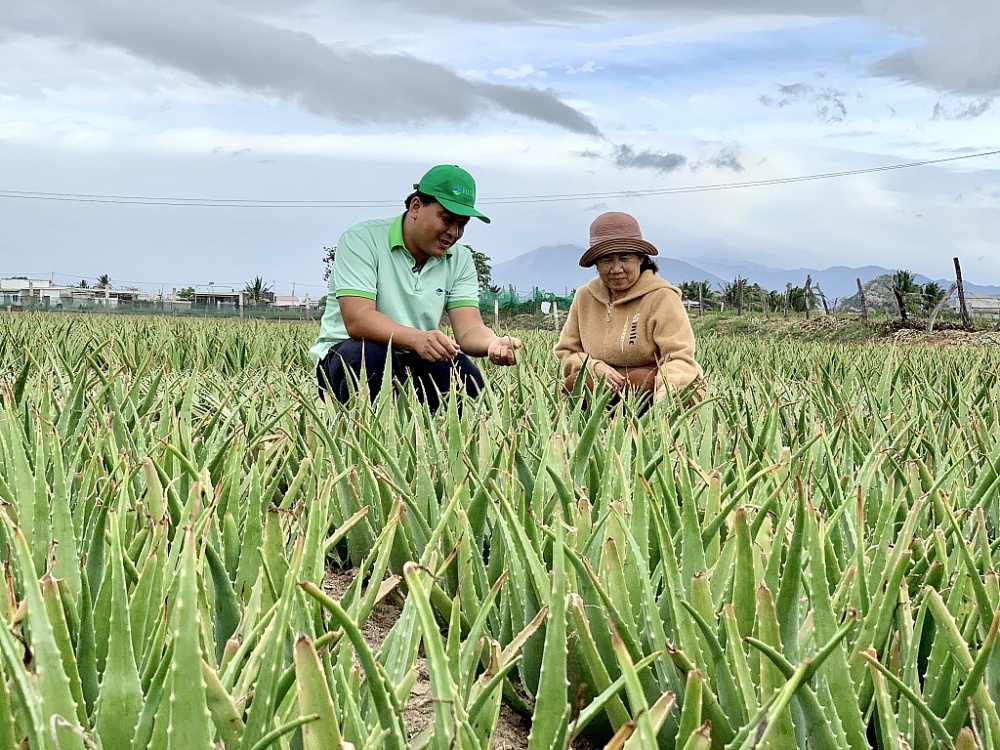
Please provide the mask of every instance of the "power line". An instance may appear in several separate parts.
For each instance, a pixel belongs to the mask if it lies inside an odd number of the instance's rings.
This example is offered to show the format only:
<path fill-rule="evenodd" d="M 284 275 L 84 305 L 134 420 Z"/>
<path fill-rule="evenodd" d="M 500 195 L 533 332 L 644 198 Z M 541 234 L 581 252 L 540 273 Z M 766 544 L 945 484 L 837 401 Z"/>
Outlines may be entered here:
<path fill-rule="evenodd" d="M 1000 155 L 1000 149 L 948 157 L 850 170 L 771 179 L 693 186 L 637 190 L 510 196 L 478 199 L 481 204 L 510 204 L 536 202 L 553 202 L 709 192 L 772 186 L 801 182 L 840 178 L 880 172 L 928 166 L 957 161 Z M 306 201 L 161 197 L 67 193 L 6 190 L 0 189 L 0 198 L 92 203 L 239 208 L 364 208 L 396 206 L 400 201 L 394 200 Z"/>

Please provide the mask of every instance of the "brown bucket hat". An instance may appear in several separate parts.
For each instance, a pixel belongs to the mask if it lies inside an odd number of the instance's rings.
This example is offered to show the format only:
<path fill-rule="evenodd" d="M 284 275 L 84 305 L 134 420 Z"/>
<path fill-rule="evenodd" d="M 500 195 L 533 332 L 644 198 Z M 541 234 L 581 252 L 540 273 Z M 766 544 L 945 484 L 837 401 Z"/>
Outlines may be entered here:
<path fill-rule="evenodd" d="M 653 256 L 658 255 L 657 247 L 643 239 L 638 222 L 634 217 L 626 213 L 613 211 L 601 214 L 592 223 L 590 229 L 590 246 L 580 258 L 579 265 L 583 267 L 592 267 L 600 257 L 614 253 L 632 252 Z"/>

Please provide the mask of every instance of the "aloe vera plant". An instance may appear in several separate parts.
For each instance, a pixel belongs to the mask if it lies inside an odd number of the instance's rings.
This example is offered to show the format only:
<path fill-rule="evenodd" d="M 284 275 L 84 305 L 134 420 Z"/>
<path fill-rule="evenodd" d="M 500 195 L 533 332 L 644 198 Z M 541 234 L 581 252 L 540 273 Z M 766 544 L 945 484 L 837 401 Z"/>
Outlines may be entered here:
<path fill-rule="evenodd" d="M 586 740 L 614 747 L 713 748 L 991 748 L 1000 744 L 996 495 L 1000 485 L 1000 414 L 995 355 L 984 349 L 892 348 L 704 336 L 700 355 L 713 378 L 707 400 L 694 406 L 668 401 L 640 417 L 628 404 L 608 413 L 601 399 L 566 400 L 557 392 L 550 334 L 528 334 L 519 367 L 495 372 L 481 399 L 463 403 L 452 393 L 433 416 L 408 392 L 342 405 L 317 402 L 305 351 L 315 331 L 304 325 L 0 314 L 0 717 L 0 747 L 156 748 L 491 747 L 507 705 L 531 724 L 525 747 L 559 749 Z M 433 698 L 430 723 L 418 729 L 403 721 L 416 684 L 424 679 Z M 392 601 L 399 616 L 382 643 L 368 642 L 364 623 Z M 354 582 L 338 597 L 323 590 L 327 568 L 351 568 Z"/>

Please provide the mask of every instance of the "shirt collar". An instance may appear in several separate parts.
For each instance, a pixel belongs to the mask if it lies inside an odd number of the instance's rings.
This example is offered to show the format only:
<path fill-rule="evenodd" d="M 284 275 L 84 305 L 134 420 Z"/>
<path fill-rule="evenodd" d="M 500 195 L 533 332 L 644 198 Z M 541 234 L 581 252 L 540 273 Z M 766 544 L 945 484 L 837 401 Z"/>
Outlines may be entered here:
<path fill-rule="evenodd" d="M 406 215 L 406 211 L 393 220 L 389 228 L 388 239 L 391 250 L 401 249 L 407 251 L 403 239 L 403 221 Z M 446 251 L 445 256 L 450 257 L 453 252 L 453 247 Z"/>

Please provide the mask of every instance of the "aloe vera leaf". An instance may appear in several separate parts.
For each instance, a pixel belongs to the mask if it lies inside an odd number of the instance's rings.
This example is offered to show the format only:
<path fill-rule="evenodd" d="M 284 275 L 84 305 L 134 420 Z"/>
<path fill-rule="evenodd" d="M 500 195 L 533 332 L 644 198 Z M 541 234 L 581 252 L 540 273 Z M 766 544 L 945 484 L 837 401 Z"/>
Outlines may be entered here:
<path fill-rule="evenodd" d="M 871 669 L 876 670 L 896 688 L 904 698 L 912 704 L 926 722 L 937 741 L 947 747 L 951 744 L 951 738 L 941 720 L 918 695 L 881 664 L 873 650 L 869 649 L 861 652 L 861 657 L 867 661 Z"/>
<path fill-rule="evenodd" d="M 640 732 L 634 734 L 625 741 L 624 750 L 640 750 L 644 747 L 651 747 L 644 743 L 650 734 L 654 737 L 659 733 L 675 704 L 675 694 L 668 691 L 660 696 L 649 709 L 639 718 Z M 641 728 L 645 720 L 649 724 L 650 732 L 644 732 Z"/>
<path fill-rule="evenodd" d="M 768 644 L 779 653 L 783 651 L 779 633 L 779 626 L 771 592 L 762 584 L 757 591 L 757 619 L 761 642 Z M 804 746 L 805 727 L 794 725 L 790 704 L 789 709 L 771 717 L 772 727 L 771 739 L 774 748 L 787 748 L 791 750 L 798 746 Z M 780 691 L 786 681 L 780 671 L 767 660 L 762 660 L 760 668 L 760 688 L 762 701 L 767 701 L 774 694 Z"/>
<path fill-rule="evenodd" d="M 745 637 L 753 635 L 755 616 L 755 593 L 756 585 L 751 536 L 745 509 L 738 507 L 734 513 L 734 522 L 737 545 L 736 563 L 734 570 L 732 602 L 740 633 Z"/>
<path fill-rule="evenodd" d="M 206 686 L 206 698 L 207 706 L 218 735 L 226 750 L 240 750 L 244 731 L 244 725 L 241 712 L 237 708 L 232 697 L 225 689 L 220 680 L 216 671 L 206 662 L 202 659 L 201 668 L 202 675 Z"/>
<path fill-rule="evenodd" d="M 64 670 L 69 681 L 70 691 L 77 708 L 77 717 L 81 726 L 89 726 L 75 654 L 73 648 L 73 641 L 65 608 L 67 601 L 60 595 L 59 584 L 49 573 L 40 580 L 41 589 L 49 620 L 52 625 L 53 633 L 61 655 Z M 0 716 L 7 715 L 0 712 Z"/>
<path fill-rule="evenodd" d="M 711 723 L 707 722 L 700 727 L 692 732 L 688 737 L 681 749 L 682 750 L 710 750 L 712 747 L 712 740 Z"/>
<path fill-rule="evenodd" d="M 441 633 L 434 616 L 426 586 L 421 578 L 427 574 L 414 564 L 407 564 L 404 568 L 404 577 L 409 590 L 408 596 L 413 598 L 418 618 L 423 634 L 424 651 L 427 656 L 428 667 L 434 704 L 434 742 L 436 747 L 445 748 L 455 742 L 458 731 L 455 723 L 457 718 L 456 713 L 460 706 L 457 686 L 453 680 L 448 658 L 441 640 Z"/>
<path fill-rule="evenodd" d="M 835 711 L 831 711 L 814 691 L 807 680 L 792 697 L 793 705 L 798 706 L 804 719 L 805 738 L 797 740 L 802 743 L 799 747 L 808 747 L 817 750 L 837 750 L 849 746 Z M 774 667 L 787 679 L 791 679 L 795 673 L 795 666 L 780 652 L 768 644 L 751 637 L 748 642 L 766 656 Z M 821 692 L 825 692 L 823 682 L 820 686 Z"/>
<path fill-rule="evenodd" d="M 57 443 L 51 452 L 52 458 L 52 539 L 56 541 L 55 558 L 52 568 L 52 576 L 66 580 L 75 602 L 80 600 L 81 578 L 79 547 L 72 516 L 69 489 L 66 484 L 66 471 L 63 464 L 62 451 Z M 53 430 L 52 441 L 58 443 L 58 434 Z"/>
<path fill-rule="evenodd" d="M 742 701 L 729 665 L 728 659 L 717 635 L 691 604 L 683 600 L 681 603 L 690 614 L 703 635 L 707 645 L 715 678 L 715 688 L 717 692 L 720 704 L 728 716 L 733 717 L 739 722 L 745 722 L 749 714 L 748 708 Z"/>
<path fill-rule="evenodd" d="M 353 647 L 366 674 L 369 693 L 377 711 L 380 723 L 388 734 L 385 739 L 386 747 L 396 750 L 402 750 L 405 746 L 405 731 L 401 723 L 398 704 L 391 686 L 386 682 L 384 670 L 380 669 L 360 630 L 340 604 L 328 597 L 313 582 L 303 582 L 300 587 L 329 611 L 338 625 L 344 629 L 345 634 Z"/>
<path fill-rule="evenodd" d="M 582 598 L 575 593 L 568 596 L 568 611 L 571 617 L 576 638 L 570 643 L 575 645 L 580 657 L 577 661 L 579 668 L 585 672 L 586 683 L 598 694 L 604 693 L 612 685 L 612 681 L 595 642 L 590 627 Z M 630 717 L 620 698 L 615 694 L 608 698 L 606 709 L 612 728 L 616 730 L 630 721 Z"/>
<path fill-rule="evenodd" d="M 42 704 L 31 675 L 24 664 L 24 645 L 17 641 L 7 627 L 0 627 L 0 664 L 4 667 L 0 672 L 0 677 L 9 678 L 12 689 L 11 698 L 16 699 L 21 709 L 21 723 L 24 728 L 29 747 L 48 748 L 52 746 L 44 741 L 48 736 L 45 731 Z M 13 721 L 6 725 L 12 734 L 17 727 Z M 6 680 L 4 686 L 0 689 L 8 696 Z M 8 747 L 13 748 L 19 746 L 13 740 Z"/>
<path fill-rule="evenodd" d="M 222 559 L 211 543 L 206 542 L 204 549 L 206 561 L 210 572 L 213 589 L 213 607 L 215 646 L 215 656 L 217 664 L 221 660 L 225 645 L 235 632 L 241 616 L 239 602 Z"/>
<path fill-rule="evenodd" d="M 19 740 L 16 736 L 16 724 L 14 719 L 16 715 L 14 712 L 6 672 L 4 665 L 3 650 L 0 646 L 0 716 L 6 717 L 4 721 L 0 722 L 0 747 L 6 750 L 16 748 Z"/>
<path fill-rule="evenodd" d="M 798 492 L 797 497 L 794 525 L 788 544 L 776 601 L 775 608 L 779 621 L 779 636 L 785 652 L 794 661 L 799 657 L 798 631 L 800 623 L 800 592 L 803 575 L 803 552 L 805 532 L 805 500 L 803 492 Z"/>
<path fill-rule="evenodd" d="M 572 726 L 572 737 L 577 737 L 603 712 L 607 711 L 607 704 L 613 700 L 621 701 L 619 694 L 625 686 L 625 676 L 621 675 L 611 683 L 588 704 L 580 712 Z M 663 652 L 655 652 L 636 663 L 633 668 L 639 674 L 656 660 L 662 656 Z M 631 718 L 628 718 L 616 731 L 631 724 Z M 622 710 L 628 715 L 623 703 Z"/>
<path fill-rule="evenodd" d="M 997 634 L 999 613 L 993 618 L 987 639 L 984 643 L 976 660 L 973 660 L 965 639 L 959 630 L 954 618 L 936 590 L 931 589 L 926 592 L 930 609 L 939 627 L 939 631 L 948 642 L 951 654 L 966 675 L 966 680 L 959 693 L 960 703 L 956 700 L 951 703 L 944 721 L 945 729 L 954 734 L 966 716 L 968 701 L 971 700 L 986 717 L 989 723 L 991 733 L 1000 738 L 1000 721 L 997 717 L 996 709 L 991 700 L 982 681 Z"/>
<path fill-rule="evenodd" d="M 486 668 L 476 681 L 470 693 L 472 699 L 468 706 L 468 720 L 483 747 L 490 747 L 500 707 L 503 686 L 507 681 L 507 676 L 514 668 L 520 656 L 516 655 L 503 664 L 500 659 L 501 650 L 497 641 L 490 641 L 487 649 Z"/>
<path fill-rule="evenodd" d="M 6 524 L 8 537 L 13 540 L 28 609 L 28 623 L 30 627 L 30 646 L 33 653 L 33 662 L 38 681 L 38 692 L 40 700 L 39 713 L 47 737 L 50 724 L 55 723 L 57 727 L 53 731 L 55 739 L 43 746 L 52 747 L 52 742 L 57 742 L 66 750 L 84 747 L 80 734 L 84 729 L 77 718 L 77 708 L 73 699 L 69 680 L 63 667 L 62 659 L 51 622 L 48 617 L 38 580 L 35 576 L 30 548 L 21 530 L 13 525 L 5 513 L 0 512 L 0 522 Z"/>
<path fill-rule="evenodd" d="M 810 598 L 816 641 L 820 643 L 831 640 L 837 631 L 837 624 L 830 598 L 826 575 L 825 535 L 818 514 L 813 506 L 807 502 L 806 509 L 806 530 L 810 552 L 806 571 L 809 584 Z M 847 654 L 843 648 L 835 648 L 823 670 L 824 676 L 828 683 L 836 712 L 842 722 L 850 750 L 861 750 L 868 747 L 861 709 L 849 671 Z"/>
<path fill-rule="evenodd" d="M 884 677 L 876 669 L 872 674 L 874 686 L 876 706 L 878 715 L 879 733 L 881 741 L 880 747 L 889 750 L 901 750 L 900 735 L 890 696 L 886 688 Z"/>
<path fill-rule="evenodd" d="M 177 576 L 176 599 L 171 617 L 171 650 L 170 665 L 162 698 L 166 709 L 158 714 L 154 723 L 150 749 L 208 747 L 212 742 L 211 716 L 207 706 L 206 687 L 201 668 L 202 656 L 199 627 L 193 627 L 199 617 L 198 604 L 195 539 L 193 529 L 189 526 L 184 532 L 179 571 Z"/>
<path fill-rule="evenodd" d="M 562 747 L 566 734 L 570 710 L 568 705 L 566 603 L 565 546 L 564 527 L 558 513 L 553 524 L 556 536 L 554 547 L 552 571 L 552 589 L 549 599 L 550 609 L 547 621 L 542 665 L 531 728 L 528 740 L 528 750 L 554 750 Z"/>
<path fill-rule="evenodd" d="M 699 670 L 693 670 L 687 674 L 681 712 L 676 739 L 676 743 L 686 742 L 688 737 L 702 726 L 702 691 L 704 680 Z"/>
<path fill-rule="evenodd" d="M 117 513 L 109 513 L 108 522 L 111 545 L 108 576 L 104 585 L 110 587 L 110 617 L 106 666 L 103 674 L 99 696 L 95 708 L 95 731 L 102 744 L 111 747 L 128 747 L 132 742 L 142 707 L 143 699 L 138 668 L 135 657 L 129 619 L 127 587 L 122 563 L 123 551 Z"/>
<path fill-rule="evenodd" d="M 741 728 L 729 746 L 743 750 L 759 747 L 767 747 L 772 735 L 773 719 L 785 711 L 796 692 L 812 678 L 831 654 L 835 653 L 840 644 L 854 623 L 849 623 L 839 629 L 833 638 L 817 651 L 813 657 L 802 661 L 783 687 L 764 704 L 754 717 Z M 762 726 L 764 731 L 758 731 Z"/>
<path fill-rule="evenodd" d="M 322 750 L 326 748 L 337 749 L 341 747 L 342 738 L 335 705 L 318 655 L 311 641 L 305 637 L 299 637 L 295 642 L 294 655 L 298 700 L 302 716 L 313 714 L 318 716 L 317 721 L 304 725 L 302 732 L 302 742 L 304 750 Z"/>
<path fill-rule="evenodd" d="M 461 649 L 459 670 L 461 674 L 470 675 L 474 674 L 475 663 L 482 661 L 486 667 L 487 663 L 485 658 L 480 657 L 480 650 L 475 646 L 484 638 L 488 617 L 493 608 L 495 601 L 508 578 L 505 573 L 494 584 L 490 589 L 486 597 L 478 606 L 478 613 L 469 630 L 466 640 Z M 469 691 L 465 692 L 465 698 L 469 699 Z"/>
<path fill-rule="evenodd" d="M 260 569 L 262 560 L 261 552 L 264 530 L 264 502 L 257 465 L 252 465 L 248 474 L 247 503 L 246 519 L 243 528 L 242 544 L 234 587 L 237 594 L 242 596 L 251 589 Z"/>
<path fill-rule="evenodd" d="M 752 676 L 746 652 L 743 645 L 744 641 L 739 634 L 738 627 L 732 605 L 726 602 L 722 609 L 722 623 L 725 635 L 726 651 L 727 656 L 731 663 L 732 670 L 742 703 L 746 708 L 748 716 L 758 710 L 760 706 L 758 691 Z"/>

